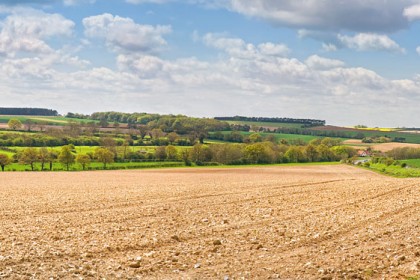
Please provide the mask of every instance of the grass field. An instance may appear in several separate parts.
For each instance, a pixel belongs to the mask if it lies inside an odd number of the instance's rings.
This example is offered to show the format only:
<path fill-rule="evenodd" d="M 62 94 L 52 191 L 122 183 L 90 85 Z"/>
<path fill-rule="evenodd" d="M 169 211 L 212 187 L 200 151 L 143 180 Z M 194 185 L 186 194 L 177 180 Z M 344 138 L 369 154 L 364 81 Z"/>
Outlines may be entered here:
<path fill-rule="evenodd" d="M 397 138 L 404 138 L 406 143 L 411 143 L 420 144 L 420 134 L 407 133 L 395 131 L 384 132 L 380 131 L 363 130 L 357 131 L 342 130 L 341 132 L 342 132 L 349 136 L 350 137 L 354 137 L 361 133 L 366 137 L 380 137 L 382 136 L 387 137 L 392 139 Z M 334 130 L 334 132 L 341 131 L 339 130 Z M 329 130 L 324 130 L 327 131 Z"/>
<path fill-rule="evenodd" d="M 409 167 L 418 168 L 420 169 L 420 159 L 410 159 L 408 160 L 403 160 L 399 161 L 402 162 L 406 163 Z"/>
<path fill-rule="evenodd" d="M 171 162 L 130 162 L 122 163 L 118 162 L 110 164 L 108 164 L 106 169 L 110 170 L 117 169 L 134 169 L 157 168 L 182 167 L 186 165 L 182 162 Z M 5 167 L 5 171 L 31 171 L 30 165 L 25 165 L 14 163 Z M 86 170 L 103 170 L 103 164 L 96 162 L 92 162 Z M 59 163 L 53 163 L 53 171 L 64 171 L 65 167 Z M 78 164 L 73 164 L 70 169 L 70 171 L 82 171 L 82 166 Z M 37 163 L 35 165 L 34 171 L 41 171 L 41 164 Z M 46 163 L 44 172 L 49 171 L 49 165 Z"/>
<path fill-rule="evenodd" d="M 242 121 L 226 121 L 230 124 L 246 125 L 253 126 L 263 127 L 286 128 L 300 128 L 304 125 L 303 124 L 289 123 L 284 123 L 266 122 L 262 122 Z"/>
<path fill-rule="evenodd" d="M 43 173 L 35 172 L 1 174 L 0 194 L 1 200 L 0 222 L 2 226 L 0 233 L 0 275 L 6 279 L 263 279 L 409 279 L 418 275 L 420 190 L 420 179 L 400 179 L 383 176 L 363 169 L 342 165 L 327 166 L 263 167 L 222 169 L 218 168 L 142 170 Z"/>
<path fill-rule="evenodd" d="M 0 115 L 0 123 L 7 123 L 11 119 L 17 119 L 21 121 L 23 123 L 28 120 L 30 120 L 34 122 L 35 123 L 43 123 L 49 125 L 67 125 L 69 121 L 74 121 L 79 123 L 82 122 L 96 122 L 98 121 L 88 120 L 84 120 L 71 118 L 67 118 L 59 116 L 12 116 Z"/>
<path fill-rule="evenodd" d="M 420 160 L 410 160 L 404 161 L 406 160 L 398 162 L 406 162 L 409 166 L 406 168 L 401 167 L 401 165 L 392 165 L 388 166 L 385 164 L 380 163 L 370 164 L 370 165 L 369 169 L 384 174 L 396 177 L 403 178 L 411 178 L 420 177 Z"/>

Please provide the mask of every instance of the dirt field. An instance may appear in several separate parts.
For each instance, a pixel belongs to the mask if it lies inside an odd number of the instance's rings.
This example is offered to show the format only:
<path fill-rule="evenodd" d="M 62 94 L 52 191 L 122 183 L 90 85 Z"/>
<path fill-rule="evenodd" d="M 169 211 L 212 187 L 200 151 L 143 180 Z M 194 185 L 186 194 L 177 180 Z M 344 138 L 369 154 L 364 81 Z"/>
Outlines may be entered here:
<path fill-rule="evenodd" d="M 399 143 L 395 142 L 376 144 L 368 144 L 364 143 L 360 140 L 350 139 L 352 140 L 347 140 L 342 142 L 345 144 L 351 146 L 356 149 L 365 149 L 369 147 L 370 147 L 374 150 L 380 151 L 383 152 L 387 152 L 395 148 L 408 147 L 416 148 L 420 148 L 420 144 L 404 143 Z"/>
<path fill-rule="evenodd" d="M 420 180 L 390 178 L 353 167 L 337 166 L 273 167 L 230 169 L 180 169 L 70 173 L 0 173 L 0 279 L 382 279 L 404 279 L 408 276 L 420 275 Z"/>

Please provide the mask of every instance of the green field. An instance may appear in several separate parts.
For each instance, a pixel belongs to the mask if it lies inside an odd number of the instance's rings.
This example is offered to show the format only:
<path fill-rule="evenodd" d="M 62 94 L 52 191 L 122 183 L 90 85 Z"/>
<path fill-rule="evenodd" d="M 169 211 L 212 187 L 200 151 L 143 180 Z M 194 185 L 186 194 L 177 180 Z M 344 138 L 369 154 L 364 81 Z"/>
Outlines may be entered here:
<path fill-rule="evenodd" d="M 251 126 L 266 127 L 285 128 L 300 128 L 304 125 L 303 124 L 293 123 L 286 123 L 266 122 L 262 122 L 242 121 L 226 121 L 230 124 L 247 125 Z"/>
<path fill-rule="evenodd" d="M 181 167 L 186 165 L 182 162 L 171 162 L 127 162 L 126 163 L 118 162 L 107 165 L 107 170 L 120 169 L 133 169 L 156 168 Z M 24 165 L 16 163 L 11 164 L 5 167 L 5 171 L 31 171 L 30 165 Z M 103 170 L 103 164 L 95 162 L 92 162 L 87 170 Z M 53 171 L 63 171 L 66 169 L 59 163 L 53 163 Z M 78 164 L 71 165 L 70 171 L 82 171 L 82 167 Z M 41 171 L 41 164 L 37 163 L 35 165 L 35 171 Z M 46 163 L 44 169 L 49 169 L 49 165 Z"/>
<path fill-rule="evenodd" d="M 420 160 L 419 159 L 415 160 L 409 160 L 399 161 L 401 162 L 405 162 L 410 166 L 406 168 L 404 168 L 399 165 L 392 165 L 388 166 L 385 164 L 380 163 L 372 164 L 370 165 L 369 169 L 380 173 L 396 177 L 405 178 L 416 177 L 420 177 Z M 414 166 L 413 163 L 417 164 L 417 166 Z"/>
<path fill-rule="evenodd" d="M 402 160 L 399 162 L 406 163 L 408 167 L 417 168 L 419 168 L 420 170 L 420 159 L 411 159 L 407 160 Z"/>
<path fill-rule="evenodd" d="M 16 116 L 0 115 L 0 123 L 7 123 L 11 119 L 16 119 L 20 120 L 23 124 L 28 120 L 30 120 L 34 123 L 42 123 L 48 125 L 58 125 L 60 126 L 67 125 L 69 121 L 72 121 L 80 123 L 81 122 L 99 122 L 97 121 L 89 120 L 85 120 L 70 118 L 68 118 L 60 116 Z"/>
<path fill-rule="evenodd" d="M 295 134 L 275 133 L 257 133 L 260 134 L 263 138 L 269 136 L 274 136 L 277 141 L 281 140 L 282 139 L 286 140 L 289 142 L 295 140 L 301 140 L 307 143 L 314 139 L 325 138 L 325 137 L 316 136 L 308 135 Z M 242 132 L 244 131 L 240 132 L 243 136 L 248 136 L 256 132 Z M 341 141 L 348 140 L 348 138 L 339 138 L 335 137 L 334 139 L 340 139 Z M 231 131 L 224 131 L 223 134 L 227 134 L 231 133 Z M 217 142 L 221 143 L 225 143 L 227 142 L 221 141 L 220 140 Z M 216 140 L 208 140 L 211 141 L 218 141 Z"/>
<path fill-rule="evenodd" d="M 420 134 L 407 133 L 395 131 L 389 131 L 385 132 L 381 131 L 361 130 L 357 131 L 339 130 L 331 130 L 331 132 L 339 132 L 344 133 L 350 137 L 354 138 L 355 137 L 359 134 L 363 134 L 365 138 L 366 137 L 387 137 L 392 139 L 397 138 L 405 138 L 405 142 L 408 143 L 420 144 Z M 324 131 L 328 131 L 330 130 L 326 130 Z"/>

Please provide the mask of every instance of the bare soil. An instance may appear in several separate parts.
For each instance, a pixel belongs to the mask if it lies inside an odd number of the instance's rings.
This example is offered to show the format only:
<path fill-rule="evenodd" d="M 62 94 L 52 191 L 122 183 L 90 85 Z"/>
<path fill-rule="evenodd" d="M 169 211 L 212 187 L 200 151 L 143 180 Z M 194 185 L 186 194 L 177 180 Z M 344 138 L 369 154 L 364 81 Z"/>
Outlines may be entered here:
<path fill-rule="evenodd" d="M 164 170 L 54 173 L 0 173 L 0 279 L 402 279 L 420 274 L 420 179 L 395 179 L 345 165 L 334 166 L 272 167 L 222 169 L 168 169 Z"/>
<path fill-rule="evenodd" d="M 386 143 L 374 144 L 364 143 L 360 140 L 352 139 L 348 140 L 342 141 L 344 142 L 342 143 L 350 146 L 356 149 L 365 149 L 369 147 L 370 147 L 374 150 L 380 151 L 383 152 L 387 152 L 395 148 L 409 147 L 414 148 L 420 148 L 420 144 L 404 143 L 394 142 Z"/>

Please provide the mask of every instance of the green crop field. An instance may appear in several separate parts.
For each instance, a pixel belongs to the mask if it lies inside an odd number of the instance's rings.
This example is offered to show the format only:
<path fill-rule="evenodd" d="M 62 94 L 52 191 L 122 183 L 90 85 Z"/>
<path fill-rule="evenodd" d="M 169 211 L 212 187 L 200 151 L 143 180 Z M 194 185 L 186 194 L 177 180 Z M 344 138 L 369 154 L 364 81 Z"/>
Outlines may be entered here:
<path fill-rule="evenodd" d="M 399 162 L 406 163 L 408 167 L 417 168 L 419 168 L 420 170 L 420 159 L 411 159 L 407 160 L 402 160 Z"/>
<path fill-rule="evenodd" d="M 107 165 L 107 170 L 118 169 L 141 169 L 148 168 L 181 167 L 186 165 L 182 162 L 176 162 L 168 161 L 166 162 L 118 162 Z M 14 163 L 5 167 L 5 171 L 31 171 L 30 165 L 25 165 Z M 103 170 L 103 164 L 96 162 L 92 162 L 86 170 Z M 53 163 L 53 171 L 64 171 L 65 169 L 62 164 L 58 163 Z M 80 164 L 73 164 L 70 169 L 72 171 L 82 171 L 82 168 Z M 41 164 L 37 163 L 36 162 L 34 170 L 39 172 L 41 169 Z M 49 169 L 49 165 L 45 163 L 44 170 L 45 171 Z"/>
<path fill-rule="evenodd" d="M 21 121 L 23 123 L 27 121 L 28 120 L 30 120 L 35 123 L 43 123 L 49 125 L 67 125 L 69 121 L 72 121 L 80 123 L 81 122 L 97 122 L 99 121 L 88 120 L 84 120 L 72 118 L 67 118 L 60 116 L 16 116 L 0 115 L 0 123 L 7 123 L 11 119 L 17 119 Z"/>
<path fill-rule="evenodd" d="M 420 160 L 416 159 L 417 160 L 409 160 L 399 161 L 401 162 L 405 162 L 410 166 L 406 168 L 405 168 L 400 165 L 392 165 L 386 166 L 388 165 L 380 163 L 370 164 L 370 165 L 369 169 L 377 172 L 396 177 L 406 178 L 415 177 L 420 177 Z"/>
<path fill-rule="evenodd" d="M 230 124 L 247 125 L 251 126 L 266 127 L 286 128 L 300 128 L 304 125 L 301 124 L 295 123 L 286 123 L 266 122 L 262 122 L 242 121 L 226 121 Z"/>
<path fill-rule="evenodd" d="M 387 137 L 392 139 L 397 138 L 405 138 L 405 142 L 408 143 L 420 144 L 420 134 L 408 133 L 401 132 L 395 131 L 389 131 L 383 132 L 383 131 L 361 130 L 357 131 L 341 130 L 331 130 L 331 132 L 340 132 L 344 133 L 350 137 L 354 137 L 359 134 L 363 134 L 365 138 L 366 137 Z M 325 130 L 326 133 L 330 130 Z"/>

